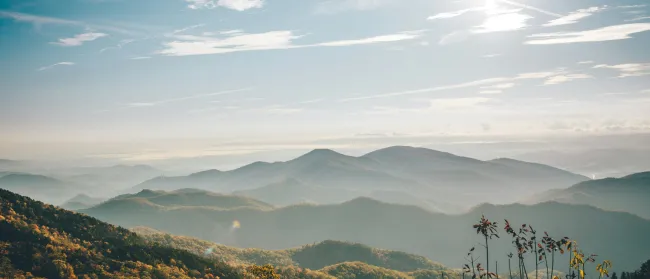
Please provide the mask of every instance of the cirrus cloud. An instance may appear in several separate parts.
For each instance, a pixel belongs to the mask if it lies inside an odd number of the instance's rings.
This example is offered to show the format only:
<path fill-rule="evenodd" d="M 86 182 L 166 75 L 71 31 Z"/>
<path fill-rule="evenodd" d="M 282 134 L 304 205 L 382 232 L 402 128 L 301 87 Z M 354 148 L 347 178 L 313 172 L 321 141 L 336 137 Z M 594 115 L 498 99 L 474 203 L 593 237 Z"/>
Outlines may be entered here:
<path fill-rule="evenodd" d="M 575 43 L 609 41 L 630 39 L 632 34 L 644 32 L 650 30 L 650 23 L 638 23 L 636 24 L 627 24 L 610 26 L 597 29 L 574 32 L 563 32 L 551 33 L 535 34 L 528 36 L 532 39 L 525 42 L 525 44 L 536 45 L 566 44 Z"/>

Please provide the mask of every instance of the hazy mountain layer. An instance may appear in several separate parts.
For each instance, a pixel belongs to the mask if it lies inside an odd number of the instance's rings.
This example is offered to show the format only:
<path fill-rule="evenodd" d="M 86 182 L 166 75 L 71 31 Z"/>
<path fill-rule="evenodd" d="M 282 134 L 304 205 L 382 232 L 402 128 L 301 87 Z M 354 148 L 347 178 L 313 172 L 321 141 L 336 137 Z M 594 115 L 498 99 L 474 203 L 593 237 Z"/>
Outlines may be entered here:
<path fill-rule="evenodd" d="M 417 207 L 388 204 L 365 198 L 360 198 L 343 204 L 331 205 L 298 205 L 270 210 L 244 208 L 226 210 L 201 207 L 170 208 L 147 205 L 142 208 L 133 207 L 125 211 L 119 203 L 112 207 L 109 202 L 82 212 L 109 222 L 128 227 L 145 226 L 175 234 L 193 236 L 232 246 L 269 249 L 285 249 L 329 239 L 361 243 L 375 247 L 423 255 L 449 266 L 461 266 L 466 250 L 478 243 L 475 233 L 471 228 L 482 214 L 502 224 L 504 218 L 508 218 L 515 224 L 531 224 L 541 232 L 546 231 L 556 237 L 568 236 L 578 241 L 584 250 L 598 254 L 602 257 L 617 262 L 617 268 L 630 269 L 635 267 L 634 263 L 650 258 L 650 243 L 646 241 L 650 231 L 650 221 L 625 213 L 604 211 L 590 206 L 548 203 L 531 206 L 517 205 L 497 206 L 487 205 L 478 207 L 464 215 L 448 215 L 433 213 Z M 503 238 L 496 240 L 491 248 L 495 260 L 506 262 L 505 256 L 512 246 L 511 241 L 502 232 Z M 233 230 L 235 222 L 238 228 Z"/>
<path fill-rule="evenodd" d="M 91 197 L 87 195 L 84 194 L 80 194 L 68 200 L 59 207 L 61 207 L 65 209 L 72 210 L 76 210 L 88 208 L 100 204 L 105 199 Z"/>
<path fill-rule="evenodd" d="M 630 175 L 620 178 L 610 178 L 583 182 L 575 185 L 567 189 L 553 190 L 528 198 L 525 202 L 531 204 L 548 201 L 555 201 L 564 203 L 581 204 L 586 204 L 613 211 L 621 211 L 633 213 L 650 220 L 650 172 L 644 172 Z"/>
<path fill-rule="evenodd" d="M 144 189 L 157 189 L 170 190 L 190 187 L 222 192 L 233 192 L 258 198 L 277 205 L 282 205 L 303 201 L 312 201 L 320 203 L 334 203 L 360 196 L 374 197 L 383 200 L 386 195 L 376 194 L 387 191 L 392 192 L 401 197 L 399 202 L 452 212 L 482 202 L 505 203 L 515 201 L 533 192 L 541 192 L 556 188 L 565 188 L 589 178 L 547 166 L 506 159 L 482 161 L 423 148 L 401 147 L 391 147 L 372 152 L 360 157 L 347 156 L 330 150 L 315 150 L 290 161 L 271 163 L 258 162 L 230 171 L 211 170 L 180 177 L 158 177 L 136 186 L 133 191 Z M 415 198 L 406 198 L 405 193 Z"/>
<path fill-rule="evenodd" d="M 375 278 L 436 279 L 444 272 L 448 278 L 459 279 L 459 274 L 444 270 L 442 266 L 422 257 L 399 252 L 375 249 L 363 245 L 331 241 L 283 251 L 267 251 L 256 249 L 237 249 L 191 238 L 160 234 L 150 229 L 140 228 L 137 232 L 146 234 L 144 238 L 122 228 L 107 224 L 90 217 L 57 208 L 5 190 L 0 191 L 0 275 L 7 278 L 47 278 L 52 279 L 85 278 L 212 278 L 248 279 L 261 278 L 254 275 L 251 264 L 277 264 L 275 270 L 282 278 L 293 279 Z M 317 271 L 299 267 L 298 265 L 321 269 Z M 411 272 L 402 272 L 397 270 L 418 270 Z M 222 262 L 228 260 L 228 265 Z"/>
<path fill-rule="evenodd" d="M 47 176 L 22 173 L 11 173 L 0 176 L 0 189 L 4 189 L 32 197 L 36 199 L 43 200 L 51 203 L 58 204 L 64 201 L 69 197 L 69 193 L 82 186 L 70 183 L 69 183 Z"/>

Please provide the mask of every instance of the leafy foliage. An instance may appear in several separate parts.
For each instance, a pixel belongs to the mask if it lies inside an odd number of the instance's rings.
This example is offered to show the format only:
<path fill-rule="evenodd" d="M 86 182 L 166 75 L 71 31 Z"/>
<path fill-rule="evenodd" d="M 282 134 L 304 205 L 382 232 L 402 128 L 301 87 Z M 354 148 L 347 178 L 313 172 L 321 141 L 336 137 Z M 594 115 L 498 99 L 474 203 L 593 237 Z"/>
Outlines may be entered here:
<path fill-rule="evenodd" d="M 101 222 L 94 218 L 74 213 L 49 205 L 0 189 L 0 274 L 5 274 L 10 278 L 36 278 L 41 277 L 53 279 L 62 278 L 247 278 L 238 268 L 217 261 L 205 259 L 189 252 L 149 243 L 128 230 Z"/>

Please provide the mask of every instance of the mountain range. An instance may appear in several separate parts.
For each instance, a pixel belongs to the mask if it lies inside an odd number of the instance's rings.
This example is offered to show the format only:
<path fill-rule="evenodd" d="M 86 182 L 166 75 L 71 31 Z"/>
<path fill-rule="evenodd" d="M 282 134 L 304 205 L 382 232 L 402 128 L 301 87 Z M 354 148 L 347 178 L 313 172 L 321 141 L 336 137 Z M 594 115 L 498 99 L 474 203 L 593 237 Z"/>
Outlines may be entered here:
<path fill-rule="evenodd" d="M 563 203 L 578 204 L 585 204 L 594 206 L 608 210 L 633 213 L 642 217 L 650 220 L 650 172 L 643 172 L 630 175 L 620 178 L 610 178 L 581 182 L 567 189 L 562 189 L 552 190 L 539 194 L 535 195 L 528 199 L 524 200 L 524 203 L 531 204 L 549 201 L 555 201 Z"/>
<path fill-rule="evenodd" d="M 204 278 L 208 279 L 221 278 L 243 279 L 276 278 L 267 274 L 276 274 L 288 279 L 378 278 L 393 279 L 434 279 L 445 273 L 447 278 L 460 279 L 459 273 L 423 257 L 400 252 L 377 249 L 359 244 L 331 241 L 280 251 L 267 251 L 259 249 L 239 249 L 186 237 L 163 234 L 147 228 L 135 228 L 137 233 L 99 221 L 91 217 L 71 212 L 4 190 L 0 189 L 0 273 L 3 278 L 39 278 L 57 279 L 80 278 Z"/>
<path fill-rule="evenodd" d="M 483 161 L 428 149 L 402 146 L 396 146 L 374 151 L 359 157 L 349 156 L 325 149 L 315 150 L 289 161 L 272 163 L 256 162 L 231 171 L 208 170 L 186 176 L 158 177 L 135 186 L 131 191 L 136 192 L 143 189 L 172 190 L 184 188 L 196 188 L 225 193 L 232 193 L 254 197 L 276 205 L 285 205 L 303 201 L 323 203 L 335 203 L 361 196 L 367 196 L 390 202 L 396 201 L 384 197 L 395 197 L 402 203 L 418 205 L 429 209 L 447 212 L 459 212 L 460 207 L 466 209 L 481 202 L 506 203 L 518 200 L 532 192 L 541 192 L 551 189 L 568 187 L 576 183 L 588 180 L 586 177 L 548 166 L 509 159 Z"/>
<path fill-rule="evenodd" d="M 58 179 L 42 175 L 29 174 L 25 173 L 15 173 L 13 172 L 0 175 L 0 188 L 16 192 L 17 193 L 29 196 L 39 200 L 42 200 L 54 203 L 59 203 L 65 201 L 65 199 L 69 198 L 69 192 L 76 188 L 79 188 L 79 185 L 62 181 Z"/>
<path fill-rule="evenodd" d="M 126 227 L 146 226 L 173 234 L 191 236 L 227 245 L 246 248 L 285 249 L 330 239 L 360 243 L 378 248 L 402 251 L 425 256 L 449 266 L 460 266 L 464 263 L 463 256 L 470 247 L 478 245 L 477 237 L 470 227 L 484 215 L 500 223 L 508 217 L 515 224 L 531 224 L 541 232 L 546 231 L 558 238 L 566 236 L 576 240 L 585 249 L 617 263 L 617 268 L 634 269 L 639 262 L 650 258 L 650 244 L 646 241 L 650 231 L 650 221 L 628 213 L 606 211 L 591 206 L 564 204 L 550 202 L 528 206 L 519 204 L 499 206 L 486 204 L 475 207 L 469 212 L 457 216 L 431 212 L 416 206 L 389 204 L 366 198 L 359 198 L 339 204 L 329 205 L 303 204 L 271 209 L 263 203 L 246 200 L 247 206 L 239 206 L 242 198 L 233 196 L 235 206 L 205 206 L 206 202 L 200 205 L 185 203 L 184 193 L 158 192 L 153 196 L 147 191 L 138 198 L 122 198 L 111 200 L 81 212 L 108 222 Z M 494 240 L 497 244 L 493 250 L 496 259 L 503 263 L 512 241 L 504 237 Z M 165 204 L 155 203 L 159 195 L 165 196 Z M 217 195 L 221 200 L 228 197 Z M 213 194 L 203 193 L 207 197 Z"/>

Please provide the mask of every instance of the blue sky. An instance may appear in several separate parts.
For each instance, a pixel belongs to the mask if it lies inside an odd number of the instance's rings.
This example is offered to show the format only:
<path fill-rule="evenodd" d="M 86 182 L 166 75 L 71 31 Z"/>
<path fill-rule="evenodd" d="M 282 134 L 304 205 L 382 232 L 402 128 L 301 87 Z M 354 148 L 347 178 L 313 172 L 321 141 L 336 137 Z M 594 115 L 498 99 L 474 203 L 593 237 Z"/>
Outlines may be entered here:
<path fill-rule="evenodd" d="M 650 131 L 650 7 L 643 1 L 565 0 L 473 0 L 451 1 L 411 0 L 332 0 L 328 1 L 248 0 L 34 0 L 0 0 L 0 131 L 0 157 L 26 157 L 57 149 L 55 143 L 92 143 L 99 154 L 105 151 L 102 143 L 118 143 L 123 147 L 110 149 L 128 158 L 135 156 L 154 158 L 202 155 L 209 144 L 235 142 L 272 142 L 285 148 L 316 140 L 362 136 L 438 135 L 554 135 L 565 134 L 642 133 Z M 128 148 L 133 141 L 154 145 L 170 139 L 186 140 L 185 145 L 168 145 L 152 150 Z M 25 144 L 38 142 L 40 150 Z M 204 145 L 193 145 L 192 140 L 201 140 Z"/>

